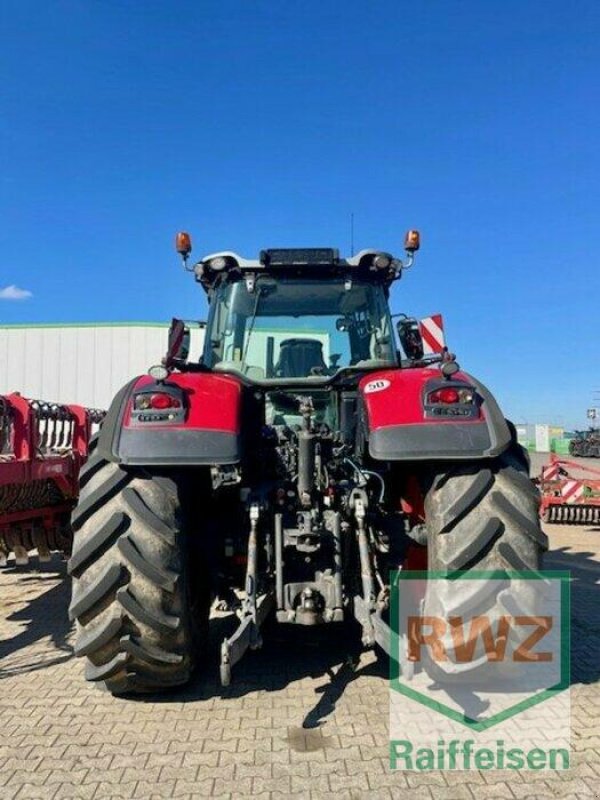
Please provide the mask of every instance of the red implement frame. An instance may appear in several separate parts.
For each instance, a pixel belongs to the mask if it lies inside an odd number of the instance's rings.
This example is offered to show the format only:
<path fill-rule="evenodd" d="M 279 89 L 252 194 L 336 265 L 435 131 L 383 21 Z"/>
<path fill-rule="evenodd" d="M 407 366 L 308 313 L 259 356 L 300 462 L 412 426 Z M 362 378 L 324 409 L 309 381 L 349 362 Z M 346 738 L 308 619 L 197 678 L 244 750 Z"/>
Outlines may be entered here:
<path fill-rule="evenodd" d="M 544 522 L 554 522 L 562 524 L 595 525 L 600 523 L 600 469 L 585 466 L 580 463 L 551 455 L 549 464 L 543 467 L 538 483 L 542 496 L 540 513 Z M 570 476 L 567 467 L 577 471 L 577 477 Z"/>
<path fill-rule="evenodd" d="M 17 393 L 0 396 L 0 564 L 12 550 L 18 563 L 27 563 L 29 550 L 37 548 L 41 561 L 49 559 L 51 550 L 68 550 L 70 545 L 69 514 L 78 497 L 78 472 L 88 453 L 88 443 L 94 426 L 102 421 L 104 412 L 75 405 L 61 405 L 26 399 Z"/>

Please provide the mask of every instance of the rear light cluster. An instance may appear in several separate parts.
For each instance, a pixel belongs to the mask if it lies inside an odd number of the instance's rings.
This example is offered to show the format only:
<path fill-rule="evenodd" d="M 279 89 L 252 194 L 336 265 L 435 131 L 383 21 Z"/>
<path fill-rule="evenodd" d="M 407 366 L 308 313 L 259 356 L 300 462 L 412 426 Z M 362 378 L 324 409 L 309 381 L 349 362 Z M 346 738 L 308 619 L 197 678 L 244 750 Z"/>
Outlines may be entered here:
<path fill-rule="evenodd" d="M 426 390 L 424 398 L 425 416 L 431 418 L 479 418 L 479 399 L 474 387 L 454 382 L 449 385 L 445 385 L 440 383 L 432 385 Z"/>
<path fill-rule="evenodd" d="M 426 401 L 428 405 L 447 404 L 473 404 L 475 397 L 473 390 L 469 388 L 460 388 L 449 387 L 438 389 L 428 393 Z"/>
<path fill-rule="evenodd" d="M 185 421 L 185 400 L 176 387 L 169 391 L 156 388 L 154 391 L 150 389 L 134 395 L 132 405 L 132 420 L 133 424 L 142 423 L 179 423 Z"/>
<path fill-rule="evenodd" d="M 156 410 L 177 409 L 181 408 L 181 402 L 178 398 L 166 393 L 146 393 L 135 396 L 134 405 L 135 410 L 143 411 L 152 409 Z"/>

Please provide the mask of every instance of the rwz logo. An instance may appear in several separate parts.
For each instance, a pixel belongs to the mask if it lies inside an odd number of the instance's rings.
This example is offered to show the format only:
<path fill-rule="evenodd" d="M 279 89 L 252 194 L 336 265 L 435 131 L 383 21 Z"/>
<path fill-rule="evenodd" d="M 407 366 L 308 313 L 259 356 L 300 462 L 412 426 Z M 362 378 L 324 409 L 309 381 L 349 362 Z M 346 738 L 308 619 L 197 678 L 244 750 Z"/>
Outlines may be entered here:
<path fill-rule="evenodd" d="M 433 713 L 474 730 L 484 731 L 566 691 L 569 685 L 569 577 L 567 573 L 543 572 L 470 571 L 449 575 L 442 573 L 403 570 L 396 573 L 391 583 L 390 614 L 392 632 L 390 685 L 392 693 L 416 702 Z"/>
<path fill-rule="evenodd" d="M 446 619 L 438 616 L 408 616 L 408 659 L 412 662 L 421 662 L 421 646 L 428 646 L 432 660 L 439 662 L 449 661 L 446 642 L 449 634 L 455 662 L 468 663 L 475 659 L 479 640 L 488 662 L 501 662 L 509 658 L 516 662 L 528 663 L 551 662 L 554 656 L 552 651 L 533 651 L 533 648 L 553 629 L 553 616 L 514 616 L 502 615 L 495 619 L 482 615 L 473 616 L 469 621 L 460 616 L 451 616 Z M 507 653 L 507 644 L 511 638 L 520 642 Z M 527 634 L 524 638 L 517 635 L 524 630 Z"/>

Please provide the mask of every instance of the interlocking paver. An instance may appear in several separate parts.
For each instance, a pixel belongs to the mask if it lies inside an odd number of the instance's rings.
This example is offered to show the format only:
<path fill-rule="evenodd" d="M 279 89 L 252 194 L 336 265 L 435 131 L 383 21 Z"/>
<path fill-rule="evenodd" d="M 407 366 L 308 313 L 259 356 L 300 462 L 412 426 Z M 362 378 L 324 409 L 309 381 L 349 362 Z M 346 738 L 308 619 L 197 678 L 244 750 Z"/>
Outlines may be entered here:
<path fill-rule="evenodd" d="M 215 781 L 213 790 L 216 795 L 223 794 L 252 794 L 252 779 L 248 778 L 237 780 L 218 777 Z"/>
<path fill-rule="evenodd" d="M 478 795 L 469 785 L 463 784 L 458 784 L 456 785 L 441 787 L 436 787 L 435 792 L 435 800 L 474 800 Z"/>
<path fill-rule="evenodd" d="M 50 787 L 40 786 L 35 783 L 23 783 L 17 797 L 29 800 L 53 800 L 57 792 L 57 787 Z M 12 796 L 16 798 L 17 794 Z"/>
<path fill-rule="evenodd" d="M 260 776 L 252 778 L 252 794 L 258 794 L 265 793 L 280 792 L 286 795 L 290 794 L 292 782 L 292 776 L 288 775 L 275 778 L 260 777 Z"/>
<path fill-rule="evenodd" d="M 180 693 L 137 700 L 117 699 L 84 682 L 81 664 L 72 658 L 73 632 L 66 617 L 69 589 L 62 563 L 56 560 L 42 571 L 0 571 L 0 643 L 4 646 L 0 670 L 0 799 L 105 800 L 112 798 L 247 798 L 314 800 L 332 797 L 336 800 L 419 800 L 464 800 L 506 798 L 521 800 L 551 797 L 563 800 L 599 797 L 600 770 L 600 609 L 598 585 L 600 540 L 591 530 L 550 528 L 556 561 L 553 566 L 573 569 L 574 643 L 572 707 L 573 759 L 569 772 L 519 772 L 391 773 L 388 762 L 387 679 L 372 653 L 362 653 L 355 674 L 330 703 L 323 699 L 346 654 L 329 646 L 306 648 L 268 644 L 237 667 L 231 689 L 219 690 L 214 668 Z M 211 661 L 216 662 L 218 640 L 211 643 Z M 36 618 L 23 613 L 35 601 Z"/>
<path fill-rule="evenodd" d="M 45 783 L 49 785 L 67 783 L 71 783 L 82 784 L 89 773 L 88 769 L 75 768 L 70 770 L 65 767 L 64 767 L 50 771 Z"/>
<path fill-rule="evenodd" d="M 11 786 L 4 785 L 0 783 L 0 788 L 2 792 L 1 797 L 5 800 L 13 800 L 19 793 L 26 784 L 22 783 Z"/>
<path fill-rule="evenodd" d="M 53 800 L 91 800 L 96 795 L 98 798 L 104 796 L 110 796 L 110 792 L 108 795 L 97 794 L 97 790 L 99 786 L 97 783 L 81 785 L 66 782 L 59 785 Z"/>
<path fill-rule="evenodd" d="M 174 797 L 185 797 L 187 796 L 200 798 L 213 796 L 214 779 L 199 779 L 192 782 L 181 780 L 176 781 L 173 794 Z"/>
<path fill-rule="evenodd" d="M 117 783 L 111 782 L 100 782 L 97 787 L 94 797 L 99 799 L 102 798 L 131 798 L 135 797 L 137 786 L 137 782 L 121 782 Z"/>

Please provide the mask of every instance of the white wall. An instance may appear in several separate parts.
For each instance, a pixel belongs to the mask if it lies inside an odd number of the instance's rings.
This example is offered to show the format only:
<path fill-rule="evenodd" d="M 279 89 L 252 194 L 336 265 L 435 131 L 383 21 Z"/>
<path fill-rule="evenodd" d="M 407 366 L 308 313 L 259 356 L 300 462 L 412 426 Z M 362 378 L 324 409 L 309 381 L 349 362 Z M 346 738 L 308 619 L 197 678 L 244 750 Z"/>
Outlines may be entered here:
<path fill-rule="evenodd" d="M 159 363 L 166 350 L 168 325 L 159 323 L 124 323 L 120 324 L 104 324 L 29 326 L 0 326 L 0 394 L 18 391 L 25 397 L 61 403 L 75 403 L 91 407 L 107 409 L 114 394 L 132 377 L 145 373 L 151 365 Z M 192 330 L 191 360 L 198 360 L 201 349 L 204 331 Z"/>

